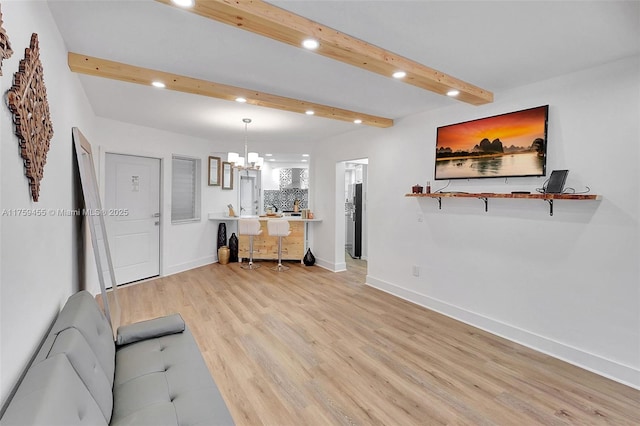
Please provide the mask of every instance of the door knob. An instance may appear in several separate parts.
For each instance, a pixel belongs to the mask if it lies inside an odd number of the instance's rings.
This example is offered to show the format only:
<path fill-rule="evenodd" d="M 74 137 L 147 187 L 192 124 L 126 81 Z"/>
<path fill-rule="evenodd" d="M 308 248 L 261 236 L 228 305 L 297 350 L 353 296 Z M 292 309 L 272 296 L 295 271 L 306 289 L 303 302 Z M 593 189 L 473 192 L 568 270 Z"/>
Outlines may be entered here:
<path fill-rule="evenodd" d="M 160 222 L 161 221 L 155 221 L 155 226 L 159 226 Z"/>

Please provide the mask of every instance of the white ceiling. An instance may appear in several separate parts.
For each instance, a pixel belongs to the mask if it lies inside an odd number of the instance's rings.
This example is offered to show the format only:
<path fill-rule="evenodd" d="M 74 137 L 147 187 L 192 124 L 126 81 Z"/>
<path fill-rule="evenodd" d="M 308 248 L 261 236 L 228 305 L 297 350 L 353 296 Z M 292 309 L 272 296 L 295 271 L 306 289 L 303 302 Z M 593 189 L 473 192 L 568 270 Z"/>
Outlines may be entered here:
<path fill-rule="evenodd" d="M 307 1 L 271 1 L 276 5 L 491 91 L 498 100 L 502 91 L 640 53 L 640 2 L 529 1 Z M 49 0 L 49 6 L 69 51 L 226 84 L 396 119 L 427 110 L 453 104 L 457 101 L 284 44 L 150 0 L 91 0 L 79 1 Z M 243 117 L 251 117 L 251 141 L 296 145 L 302 142 L 310 142 L 353 130 L 354 124 L 88 76 L 79 76 L 95 113 L 99 116 L 212 140 L 236 139 L 244 130 Z"/>

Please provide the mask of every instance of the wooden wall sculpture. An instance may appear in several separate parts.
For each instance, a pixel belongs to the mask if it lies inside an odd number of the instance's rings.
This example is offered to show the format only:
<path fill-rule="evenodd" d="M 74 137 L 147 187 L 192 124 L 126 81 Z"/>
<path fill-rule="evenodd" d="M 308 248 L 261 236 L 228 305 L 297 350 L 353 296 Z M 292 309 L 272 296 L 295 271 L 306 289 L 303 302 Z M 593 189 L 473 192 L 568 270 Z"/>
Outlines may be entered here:
<path fill-rule="evenodd" d="M 25 49 L 24 59 L 20 61 L 19 70 L 14 75 L 14 83 L 7 95 L 9 107 L 13 115 L 16 135 L 19 139 L 21 150 L 21 155 L 24 159 L 25 173 L 28 178 L 33 200 L 37 202 L 39 197 L 40 183 L 43 177 L 44 167 L 53 132 L 43 75 L 43 70 L 39 55 L 38 34 L 32 33 L 30 47 Z"/>
<path fill-rule="evenodd" d="M 8 37 L 5 30 L 3 26 L 2 14 L 0 9 L 0 76 L 2 76 L 2 61 L 11 57 L 13 53 L 10 44 Z"/>

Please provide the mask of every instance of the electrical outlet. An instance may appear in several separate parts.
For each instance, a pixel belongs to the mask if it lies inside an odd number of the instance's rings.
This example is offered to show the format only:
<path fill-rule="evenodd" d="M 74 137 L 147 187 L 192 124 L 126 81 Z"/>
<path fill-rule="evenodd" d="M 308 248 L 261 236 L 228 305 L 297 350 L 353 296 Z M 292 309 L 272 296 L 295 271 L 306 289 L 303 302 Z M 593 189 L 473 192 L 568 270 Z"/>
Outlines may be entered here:
<path fill-rule="evenodd" d="M 412 269 L 413 275 L 413 276 L 418 277 L 420 276 L 420 267 L 417 265 L 413 265 Z"/>

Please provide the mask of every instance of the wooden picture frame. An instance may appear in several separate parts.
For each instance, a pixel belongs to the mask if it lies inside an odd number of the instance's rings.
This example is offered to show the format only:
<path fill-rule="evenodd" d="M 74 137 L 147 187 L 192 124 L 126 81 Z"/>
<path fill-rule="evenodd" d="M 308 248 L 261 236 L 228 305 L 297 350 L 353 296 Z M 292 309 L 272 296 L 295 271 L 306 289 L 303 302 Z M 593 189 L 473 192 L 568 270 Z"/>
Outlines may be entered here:
<path fill-rule="evenodd" d="M 223 190 L 233 190 L 233 167 L 232 163 L 228 162 L 222 162 L 222 177 L 221 181 Z"/>
<path fill-rule="evenodd" d="M 221 170 L 221 161 L 220 157 L 208 156 L 208 186 L 220 186 Z"/>

